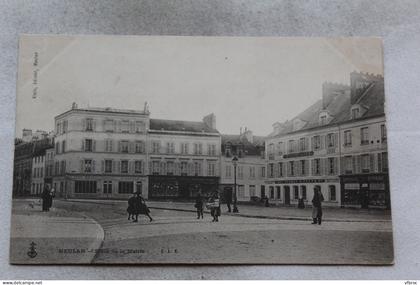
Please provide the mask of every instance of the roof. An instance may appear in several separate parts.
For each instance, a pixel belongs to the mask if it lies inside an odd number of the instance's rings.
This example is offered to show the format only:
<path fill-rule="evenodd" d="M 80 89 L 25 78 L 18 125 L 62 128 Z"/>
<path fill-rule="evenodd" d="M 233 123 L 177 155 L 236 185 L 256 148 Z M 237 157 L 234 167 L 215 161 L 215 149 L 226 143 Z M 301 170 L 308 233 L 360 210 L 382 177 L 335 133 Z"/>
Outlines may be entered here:
<path fill-rule="evenodd" d="M 208 127 L 204 122 L 196 121 L 184 121 L 174 120 L 154 119 L 150 119 L 150 130 L 161 131 L 183 132 L 210 133 L 219 134 L 218 130 Z"/>
<path fill-rule="evenodd" d="M 222 151 L 224 151 L 225 145 L 229 143 L 234 146 L 241 145 L 246 153 L 246 154 L 251 155 L 260 155 L 261 150 L 264 148 L 265 137 L 259 136 L 253 136 L 253 141 L 252 143 L 248 141 L 246 137 L 244 135 L 222 134 Z"/>
<path fill-rule="evenodd" d="M 276 134 L 273 132 L 268 136 L 271 137 L 281 136 L 287 134 L 315 128 L 329 126 L 346 123 L 352 120 L 351 115 L 351 96 L 348 92 L 335 96 L 323 110 L 322 105 L 322 98 L 292 119 L 283 123 L 281 132 Z M 371 83 L 364 91 L 364 92 L 355 103 L 359 105 L 366 110 L 357 120 L 384 115 L 384 83 L 383 79 Z M 319 121 L 319 114 L 323 111 L 328 112 L 333 118 L 327 125 L 321 125 Z M 303 127 L 296 130 L 293 129 L 293 122 L 297 119 L 303 121 Z"/>
<path fill-rule="evenodd" d="M 141 110 L 120 109 L 119 109 L 107 107 L 106 108 L 96 107 L 90 107 L 88 108 L 73 108 L 66 111 L 54 117 L 56 118 L 75 111 L 78 112 L 88 112 L 109 113 L 122 114 L 141 115 L 147 115 L 151 114 L 147 111 Z"/>

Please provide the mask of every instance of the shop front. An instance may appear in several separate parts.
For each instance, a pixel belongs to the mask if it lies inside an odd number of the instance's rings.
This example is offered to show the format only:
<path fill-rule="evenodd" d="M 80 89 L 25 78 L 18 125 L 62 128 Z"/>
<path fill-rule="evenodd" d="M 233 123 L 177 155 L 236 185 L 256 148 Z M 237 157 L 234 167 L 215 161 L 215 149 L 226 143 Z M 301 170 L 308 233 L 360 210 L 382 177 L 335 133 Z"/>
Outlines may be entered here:
<path fill-rule="evenodd" d="M 341 193 L 341 203 L 342 207 L 358 207 L 366 209 L 369 208 L 383 208 L 390 209 L 390 203 L 389 182 L 387 173 L 377 173 L 375 174 L 340 175 Z"/>
<path fill-rule="evenodd" d="M 218 177 L 201 177 L 179 176 L 171 176 L 155 175 L 153 176 L 149 176 L 149 198 L 154 199 L 191 199 L 196 197 L 199 193 L 203 196 L 208 196 L 214 191 L 218 189 Z"/>

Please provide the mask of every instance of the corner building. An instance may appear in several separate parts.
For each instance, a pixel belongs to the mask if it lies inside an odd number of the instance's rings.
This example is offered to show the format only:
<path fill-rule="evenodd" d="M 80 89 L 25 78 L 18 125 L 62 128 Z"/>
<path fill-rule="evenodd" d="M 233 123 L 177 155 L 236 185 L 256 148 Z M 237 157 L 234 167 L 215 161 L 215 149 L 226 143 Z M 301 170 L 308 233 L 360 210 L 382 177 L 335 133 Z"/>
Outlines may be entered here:
<path fill-rule="evenodd" d="M 291 120 L 273 125 L 273 131 L 266 140 L 267 165 L 267 177 L 266 184 L 270 193 L 274 192 L 274 197 L 270 194 L 270 199 L 279 201 L 286 205 L 296 205 L 299 199 L 303 199 L 305 204 L 310 206 L 315 186 L 320 187 L 325 199 L 324 205 L 333 207 L 346 206 L 368 208 L 376 207 L 383 208 L 389 208 L 389 191 L 385 117 L 384 110 L 384 84 L 383 77 L 377 75 L 353 72 L 350 76 L 351 85 L 344 85 L 325 82 L 322 87 L 322 99 L 317 102 Z"/>

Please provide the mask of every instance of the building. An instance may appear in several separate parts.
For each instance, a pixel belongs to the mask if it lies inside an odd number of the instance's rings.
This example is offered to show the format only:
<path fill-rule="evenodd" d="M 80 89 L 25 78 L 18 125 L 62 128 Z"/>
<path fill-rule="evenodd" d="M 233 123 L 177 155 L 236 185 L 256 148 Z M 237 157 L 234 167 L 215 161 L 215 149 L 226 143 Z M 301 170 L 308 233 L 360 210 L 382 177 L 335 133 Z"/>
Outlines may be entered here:
<path fill-rule="evenodd" d="M 150 128 L 148 133 L 149 149 L 149 198 L 155 198 L 186 199 L 194 197 L 199 193 L 203 195 L 207 195 L 218 188 L 219 180 L 220 150 L 221 140 L 220 135 L 216 128 L 216 123 L 214 114 L 209 114 L 200 122 L 179 121 L 169 120 L 150 119 Z"/>
<path fill-rule="evenodd" d="M 33 166 L 35 156 L 38 156 L 45 152 L 46 149 L 51 148 L 53 142 L 53 138 L 49 137 L 39 140 L 31 140 L 29 143 L 19 139 L 15 140 L 14 161 L 13 188 L 13 196 L 21 196 L 34 195 L 36 187 L 33 191 L 32 188 Z M 41 183 L 41 181 L 37 181 L 36 183 Z"/>
<path fill-rule="evenodd" d="M 323 97 L 317 102 L 291 120 L 273 125 L 273 133 L 266 139 L 267 167 L 267 177 L 266 184 L 269 190 L 271 200 L 276 200 L 286 205 L 297 204 L 300 197 L 306 204 L 310 204 L 315 186 L 320 187 L 325 199 L 324 206 L 389 207 L 389 190 L 387 162 L 386 127 L 384 109 L 384 82 L 382 76 L 353 72 L 350 76 L 351 85 L 345 85 L 330 83 L 324 83 L 322 87 Z"/>
<path fill-rule="evenodd" d="M 37 195 L 39 196 L 43 191 L 45 184 L 45 171 L 46 153 L 46 149 L 44 148 L 45 149 L 40 149 L 35 153 L 33 154 L 32 163 L 31 188 L 31 192 L 30 190 L 31 195 Z"/>
<path fill-rule="evenodd" d="M 266 195 L 264 182 L 265 178 L 265 169 L 266 167 L 264 154 L 264 137 L 254 136 L 251 130 L 241 128 L 239 135 L 222 135 L 221 160 L 220 192 L 225 199 L 234 196 L 235 185 L 234 182 L 235 170 L 236 172 L 237 201 L 248 201 L 263 197 Z M 233 157 L 237 158 L 236 167 L 234 166 Z"/>
<path fill-rule="evenodd" d="M 51 190 L 51 188 L 52 188 L 56 189 L 56 185 L 53 187 L 52 181 L 53 182 L 54 169 L 54 165 L 55 149 L 56 148 L 52 147 L 45 150 L 45 169 L 44 184 L 49 186 Z"/>
<path fill-rule="evenodd" d="M 106 108 L 80 108 L 74 103 L 71 109 L 55 117 L 55 151 L 53 184 L 58 194 L 64 197 L 91 198 L 126 198 L 136 192 L 141 192 L 146 199 L 148 195 L 146 144 L 147 146 L 147 131 L 149 127 L 149 113 L 146 107 L 141 111 Z"/>
<path fill-rule="evenodd" d="M 151 119 L 147 106 L 141 111 L 106 108 L 79 108 L 74 103 L 72 109 L 55 117 L 56 134 L 53 184 L 58 194 L 67 197 L 90 198 L 126 198 L 136 192 L 140 192 L 146 198 L 192 198 L 199 192 L 208 192 L 217 188 L 219 178 L 218 174 L 220 139 L 220 135 L 215 128 L 215 115 L 209 115 L 200 122 L 190 122 L 169 120 Z"/>

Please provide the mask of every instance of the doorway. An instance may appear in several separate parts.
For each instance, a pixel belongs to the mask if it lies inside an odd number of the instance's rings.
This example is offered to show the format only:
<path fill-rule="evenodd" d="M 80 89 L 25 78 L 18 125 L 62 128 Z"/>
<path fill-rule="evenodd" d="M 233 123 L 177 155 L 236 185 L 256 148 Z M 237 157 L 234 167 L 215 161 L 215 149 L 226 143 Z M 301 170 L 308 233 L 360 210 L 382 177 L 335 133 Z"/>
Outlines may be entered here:
<path fill-rule="evenodd" d="M 290 205 L 290 186 L 284 186 L 284 204 L 286 205 Z"/>

